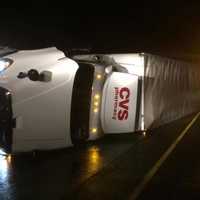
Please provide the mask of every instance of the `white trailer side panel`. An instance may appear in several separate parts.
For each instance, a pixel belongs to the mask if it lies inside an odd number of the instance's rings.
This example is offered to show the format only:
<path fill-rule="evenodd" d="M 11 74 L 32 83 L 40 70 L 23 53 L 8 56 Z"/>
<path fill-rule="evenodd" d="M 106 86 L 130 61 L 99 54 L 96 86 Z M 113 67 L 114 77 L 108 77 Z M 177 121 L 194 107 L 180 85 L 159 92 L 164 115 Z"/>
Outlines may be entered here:
<path fill-rule="evenodd" d="M 144 55 L 145 59 L 144 90 L 144 105 L 145 127 L 148 128 L 153 127 L 157 127 L 164 124 L 185 116 L 194 112 L 198 112 L 200 109 L 200 66 L 195 65 L 171 59 L 153 55 L 146 54 Z"/>

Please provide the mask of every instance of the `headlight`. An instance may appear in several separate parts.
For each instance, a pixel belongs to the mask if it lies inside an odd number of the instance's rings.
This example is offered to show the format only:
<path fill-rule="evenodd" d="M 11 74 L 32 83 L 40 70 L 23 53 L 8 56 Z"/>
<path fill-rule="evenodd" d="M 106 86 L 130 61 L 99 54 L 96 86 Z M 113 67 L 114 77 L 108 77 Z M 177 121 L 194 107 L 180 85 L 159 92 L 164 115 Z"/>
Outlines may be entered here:
<path fill-rule="evenodd" d="M 7 69 L 13 62 L 14 61 L 8 58 L 2 58 L 4 59 L 0 59 L 0 73 Z"/>

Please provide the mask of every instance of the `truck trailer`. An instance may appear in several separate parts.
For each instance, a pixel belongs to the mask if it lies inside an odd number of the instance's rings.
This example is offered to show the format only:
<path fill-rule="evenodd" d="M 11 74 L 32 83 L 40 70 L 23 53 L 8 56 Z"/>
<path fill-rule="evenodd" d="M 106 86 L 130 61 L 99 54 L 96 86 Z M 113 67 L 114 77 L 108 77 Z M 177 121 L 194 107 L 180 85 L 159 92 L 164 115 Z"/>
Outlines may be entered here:
<path fill-rule="evenodd" d="M 105 134 L 115 134 L 132 133 L 156 127 L 172 121 L 199 110 L 200 106 L 200 70 L 198 66 L 180 61 L 146 53 L 114 54 L 100 54 L 78 55 L 69 58 L 61 51 L 54 47 L 37 50 L 28 50 L 24 51 L 10 50 L 0 51 L 0 135 L 0 147 L 7 153 L 13 153 L 40 150 L 46 150 L 63 148 L 82 143 L 88 140 L 95 140 L 101 137 Z"/>

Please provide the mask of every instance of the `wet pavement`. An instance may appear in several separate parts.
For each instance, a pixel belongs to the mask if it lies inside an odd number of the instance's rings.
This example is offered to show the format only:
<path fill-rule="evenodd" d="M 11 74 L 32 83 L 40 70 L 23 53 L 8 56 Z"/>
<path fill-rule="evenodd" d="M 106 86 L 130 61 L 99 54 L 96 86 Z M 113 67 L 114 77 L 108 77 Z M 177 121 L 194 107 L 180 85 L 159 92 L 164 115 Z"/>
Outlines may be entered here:
<path fill-rule="evenodd" d="M 121 199 L 129 199 L 130 195 L 143 178 L 144 176 L 171 144 L 178 136 L 191 120 L 193 116 L 190 116 L 159 128 L 148 132 L 146 136 L 138 134 L 109 135 L 95 142 L 91 142 L 82 147 L 48 152 L 39 152 L 34 155 L 30 154 L 19 155 L 15 157 L 0 157 L 0 200 L 8 199 L 13 200 L 17 199 L 21 200 L 34 199 L 63 200 L 68 199 Z M 177 199 L 182 198 L 186 195 L 200 196 L 198 192 L 200 188 L 200 160 L 198 156 L 200 152 L 200 137 L 198 134 L 200 131 L 200 118 L 180 143 L 167 161 L 166 161 L 138 199 Z"/>
<path fill-rule="evenodd" d="M 198 118 L 197 122 L 194 124 L 177 146 L 173 152 L 170 156 L 161 167 L 151 181 L 147 186 L 138 200 L 154 199 L 171 200 L 183 199 L 200 200 L 200 118 Z"/>
<path fill-rule="evenodd" d="M 96 174 L 124 153 L 133 146 L 135 142 L 139 139 L 138 135 L 127 134 L 122 136 L 109 136 L 95 142 L 91 142 L 84 146 L 77 148 L 71 148 L 57 151 L 41 152 L 36 153 L 36 155 L 28 154 L 19 155 L 11 158 L 0 157 L 0 200 L 9 199 L 53 199 L 72 199 L 75 192 L 80 185 L 84 184 L 88 179 Z"/>

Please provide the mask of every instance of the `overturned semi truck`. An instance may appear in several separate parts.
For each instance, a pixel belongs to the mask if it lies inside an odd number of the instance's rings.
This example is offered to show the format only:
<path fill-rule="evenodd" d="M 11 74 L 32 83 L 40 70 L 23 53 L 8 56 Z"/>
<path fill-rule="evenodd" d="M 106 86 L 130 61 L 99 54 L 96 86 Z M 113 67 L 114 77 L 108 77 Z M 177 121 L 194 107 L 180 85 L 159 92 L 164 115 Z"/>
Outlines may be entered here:
<path fill-rule="evenodd" d="M 106 134 L 115 133 L 125 133 L 139 131 L 158 126 L 197 111 L 200 109 L 200 69 L 194 65 L 145 53 L 131 54 L 119 54 L 77 55 L 70 58 L 66 57 L 63 52 L 53 47 L 44 49 L 36 50 L 19 51 L 8 49 L 0 49 L 0 146 L 5 152 L 10 153 L 38 150 L 45 150 L 63 148 L 84 142 L 88 140 L 94 140 Z"/>

